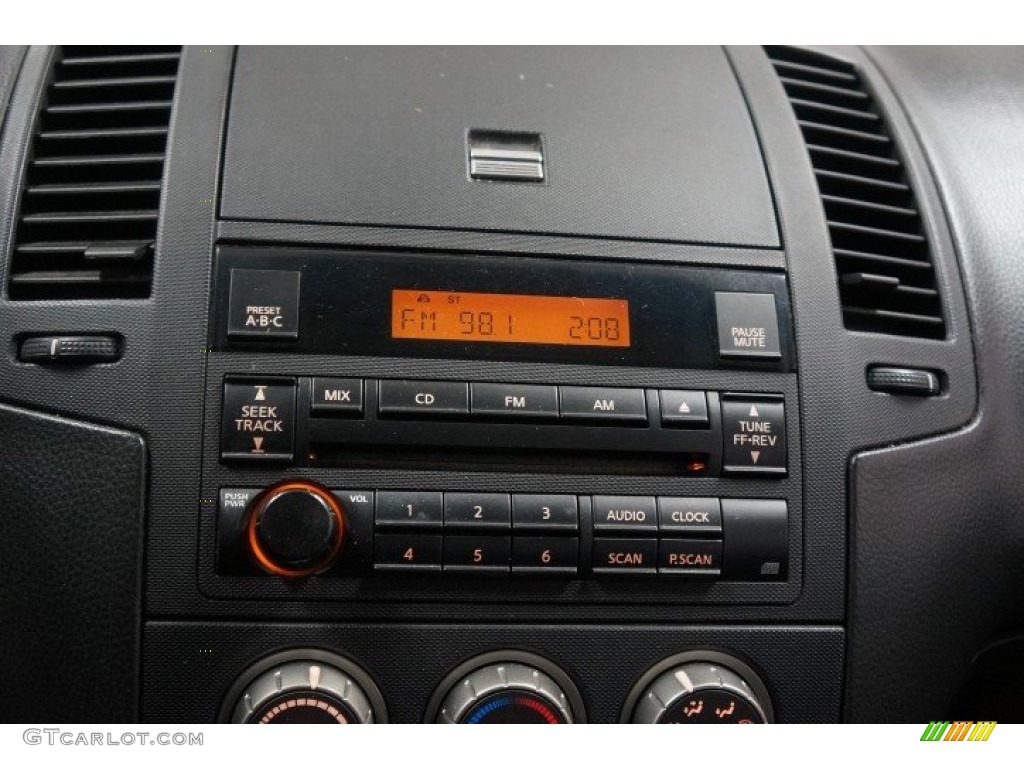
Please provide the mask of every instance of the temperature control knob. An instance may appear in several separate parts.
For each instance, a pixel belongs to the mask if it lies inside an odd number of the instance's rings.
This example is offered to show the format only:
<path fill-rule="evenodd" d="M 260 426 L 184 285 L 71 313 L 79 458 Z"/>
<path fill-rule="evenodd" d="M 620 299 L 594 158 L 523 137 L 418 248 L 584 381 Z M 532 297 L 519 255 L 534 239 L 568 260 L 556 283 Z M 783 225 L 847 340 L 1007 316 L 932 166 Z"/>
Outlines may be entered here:
<path fill-rule="evenodd" d="M 632 719 L 633 723 L 664 724 L 762 723 L 769 722 L 770 705 L 762 684 L 753 677 L 762 693 L 759 695 L 743 676 L 727 666 L 707 661 L 690 661 L 670 668 L 660 673 L 642 689 L 634 709 Z M 733 662 L 747 671 L 745 665 Z"/>
<path fill-rule="evenodd" d="M 370 682 L 365 689 L 353 675 L 330 663 L 309 659 L 295 659 L 274 664 L 252 678 L 241 691 L 229 719 L 234 723 L 263 724 L 355 724 L 380 722 L 382 718 L 376 714 L 371 698 L 379 699 L 379 694 Z"/>
<path fill-rule="evenodd" d="M 515 662 L 503 663 L 499 662 L 478 668 L 460 679 L 452 686 L 441 704 L 437 718 L 438 723 L 457 724 L 494 724 L 499 723 L 564 724 L 573 722 L 573 710 L 563 689 L 550 675 L 526 663 Z"/>
<path fill-rule="evenodd" d="M 331 566 L 339 554 L 346 534 L 345 517 L 340 503 L 329 491 L 313 483 L 299 480 L 281 483 L 266 490 L 254 503 L 247 529 L 247 541 L 253 558 L 260 567 L 270 573 L 286 577 L 302 577 L 321 572 Z"/>

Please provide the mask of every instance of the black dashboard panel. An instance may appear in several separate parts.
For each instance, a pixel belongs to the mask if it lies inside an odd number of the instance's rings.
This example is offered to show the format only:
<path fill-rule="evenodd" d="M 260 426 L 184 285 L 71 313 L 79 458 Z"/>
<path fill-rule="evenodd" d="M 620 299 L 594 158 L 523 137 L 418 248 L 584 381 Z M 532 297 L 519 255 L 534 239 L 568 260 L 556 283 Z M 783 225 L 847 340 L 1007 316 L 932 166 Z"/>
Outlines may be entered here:
<path fill-rule="evenodd" d="M 221 214 L 234 219 L 522 232 L 768 247 L 779 246 L 770 190 L 743 100 L 723 51 L 716 48 L 638 49 L 332 48 L 244 47 L 238 53 L 226 147 Z M 469 182 L 469 130 L 540 133 L 547 177 L 544 183 Z"/>
<path fill-rule="evenodd" d="M 79 586 L 109 598 L 108 645 L 85 643 L 72 606 L 46 622 L 19 621 L 16 643 L 45 631 L 66 662 L 89 654 L 101 675 L 92 694 L 136 688 L 140 696 L 98 711 L 87 696 L 68 719 L 172 721 L 273 717 L 279 702 L 262 687 L 268 676 L 347 675 L 359 696 L 328 693 L 324 705 L 349 718 L 396 722 L 453 719 L 489 716 L 499 699 L 463 703 L 450 690 L 460 678 L 486 689 L 495 664 L 542 679 L 550 718 L 613 722 L 654 717 L 635 702 L 652 685 L 670 698 L 701 691 L 725 711 L 778 722 L 928 720 L 950 711 L 975 651 L 1019 625 L 1020 549 L 1014 502 L 1024 485 L 1013 463 L 1021 357 L 1013 347 L 1015 206 L 1022 192 L 1011 161 L 1020 147 L 989 114 L 1020 122 L 1019 51 L 804 48 L 859 73 L 886 121 L 920 213 L 947 329 L 941 340 L 845 329 L 822 191 L 786 87 L 761 47 L 626 50 L 184 48 L 177 74 L 149 299 L 21 301 L 6 291 L 23 180 L 57 47 L 0 50 L 0 105 L 10 82 L 0 153 L 0 321 L 7 352 L 0 360 L 0 398 L 9 417 L 48 428 L 0 445 L 9 475 L 32 478 L 41 455 L 55 463 L 42 503 L 68 508 L 96 503 L 91 462 L 74 449 L 83 437 L 121 440 L 101 468 L 122 469 L 120 505 L 106 508 L 115 542 L 145 536 L 141 559 L 119 547 L 119 585 L 101 586 L 115 559 L 98 546 Z M 628 300 L 633 349 L 602 325 L 587 346 L 395 339 L 390 290 Z M 121 359 L 82 367 L 20 361 L 19 344 L 29 336 L 115 334 Z M 869 389 L 865 371 L 877 365 L 927 370 L 941 383 L 936 396 L 893 395 Z M 21 606 L 53 594 L 57 584 L 30 558 L 15 559 L 11 576 Z M 0 501 L 10 509 L 28 503 L 24 485 L 0 483 Z M 758 358 L 723 354 L 731 334 L 763 349 Z M 25 526 L 0 516 L 0 538 L 25 537 Z M 540 181 L 487 180 L 474 175 L 538 173 Z M 242 332 L 228 332 L 234 283 Z M 693 689 L 672 689 L 671 671 L 682 671 Z M 729 306 L 753 313 L 723 324 Z M 244 689 L 259 706 L 234 705 Z M 954 598 L 965 622 L 948 622 Z M 562 528 L 541 525 L 556 508 Z M 628 661 L 611 650 L 629 641 Z M 543 405 L 514 412 L 536 395 Z"/>

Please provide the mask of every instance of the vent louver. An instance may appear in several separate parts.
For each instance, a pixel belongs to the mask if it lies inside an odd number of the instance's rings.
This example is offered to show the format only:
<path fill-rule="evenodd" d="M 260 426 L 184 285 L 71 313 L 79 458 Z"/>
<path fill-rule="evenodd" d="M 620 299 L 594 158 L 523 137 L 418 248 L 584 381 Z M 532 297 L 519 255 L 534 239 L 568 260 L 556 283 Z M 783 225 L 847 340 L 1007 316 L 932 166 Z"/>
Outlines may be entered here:
<path fill-rule="evenodd" d="M 13 249 L 8 289 L 10 299 L 139 298 L 149 296 L 166 144 L 181 47 L 63 46 L 56 51 L 50 82 L 37 117 Z"/>
<path fill-rule="evenodd" d="M 851 330 L 943 339 L 945 327 L 931 253 L 915 197 L 889 128 L 855 65 L 803 49 L 772 45 L 764 48 L 787 94 L 807 145 L 826 214 L 836 266 L 845 326 Z"/>

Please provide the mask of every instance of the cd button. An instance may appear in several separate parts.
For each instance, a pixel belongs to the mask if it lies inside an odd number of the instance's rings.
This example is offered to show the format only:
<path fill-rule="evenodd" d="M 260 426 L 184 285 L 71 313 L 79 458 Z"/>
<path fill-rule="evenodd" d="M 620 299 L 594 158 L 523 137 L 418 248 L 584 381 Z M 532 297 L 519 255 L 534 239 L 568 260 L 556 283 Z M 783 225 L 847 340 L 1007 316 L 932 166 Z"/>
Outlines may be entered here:
<path fill-rule="evenodd" d="M 558 417 L 558 401 L 557 388 L 552 386 L 488 383 L 471 383 L 471 412 L 476 416 L 537 419 Z"/>
<path fill-rule="evenodd" d="M 315 415 L 361 415 L 363 411 L 363 383 L 361 379 L 314 377 L 312 381 L 311 404 L 311 413 Z"/>
<path fill-rule="evenodd" d="M 560 386 L 560 410 L 562 419 L 605 421 L 611 422 L 644 424 L 647 419 L 645 395 L 643 389 L 630 389 Z"/>
<path fill-rule="evenodd" d="M 661 531 L 673 533 L 691 533 L 721 535 L 722 527 L 722 514 L 719 499 L 707 497 L 658 497 L 658 506 L 659 526 Z"/>
<path fill-rule="evenodd" d="M 667 390 L 660 390 L 661 410 L 661 423 L 666 426 L 684 428 L 707 428 L 709 424 L 709 419 L 706 396 L 703 391 Z"/>
<path fill-rule="evenodd" d="M 450 572 L 495 573 L 507 574 L 509 570 L 510 552 L 510 538 L 506 536 L 486 536 L 446 535 L 444 541 L 444 570 Z"/>
<path fill-rule="evenodd" d="M 657 539 L 639 539 L 595 538 L 593 544 L 593 570 L 595 574 L 623 574 L 652 575 L 656 573 L 656 564 L 658 544 Z"/>
<path fill-rule="evenodd" d="M 512 498 L 513 525 L 517 531 L 522 530 L 552 531 L 557 530 L 576 531 L 580 527 L 576 495 L 514 494 Z"/>
<path fill-rule="evenodd" d="M 379 384 L 379 411 L 380 415 L 447 416 L 460 416 L 469 414 L 469 398 L 467 383 L 420 381 L 382 380 Z"/>
<path fill-rule="evenodd" d="M 441 527 L 443 522 L 442 493 L 436 492 L 379 491 L 377 495 L 376 512 L 376 524 L 378 528 L 405 527 Z"/>
<path fill-rule="evenodd" d="M 517 537 L 513 541 L 512 569 L 515 574 L 561 574 L 574 575 L 578 572 L 579 540 L 575 537 Z"/>
<path fill-rule="evenodd" d="M 461 527 L 479 529 L 509 530 L 510 526 L 510 498 L 508 494 L 483 493 L 444 493 L 444 522 L 446 527 Z"/>
<path fill-rule="evenodd" d="M 440 571 L 442 556 L 442 535 L 408 534 L 377 534 L 374 539 L 375 561 L 375 570 L 380 571 Z"/>
<path fill-rule="evenodd" d="M 593 509 L 594 529 L 598 531 L 621 532 L 636 532 L 658 531 L 658 520 L 655 499 L 651 497 L 617 496 L 593 496 Z"/>
<path fill-rule="evenodd" d="M 659 568 L 658 573 L 664 575 L 685 575 L 716 576 L 721 574 L 722 542 L 717 540 L 662 539 L 660 543 Z"/>

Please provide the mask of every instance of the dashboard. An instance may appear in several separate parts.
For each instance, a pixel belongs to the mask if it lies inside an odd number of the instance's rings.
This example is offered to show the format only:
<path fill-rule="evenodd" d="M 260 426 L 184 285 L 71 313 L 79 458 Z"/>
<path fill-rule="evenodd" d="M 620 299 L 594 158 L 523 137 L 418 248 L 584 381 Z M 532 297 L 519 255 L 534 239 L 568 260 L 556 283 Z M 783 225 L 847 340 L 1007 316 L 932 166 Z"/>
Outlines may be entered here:
<path fill-rule="evenodd" d="M 0 48 L 0 554 L 5 569 L 0 654 L 14 660 L 0 712 L 4 721 L 314 723 L 804 723 L 1016 720 L 1021 714 L 1024 524 L 1021 518 L 1024 363 L 1021 205 L 1024 201 L 1024 53 L 1021 49 L 752 46 L 657 48 L 458 48 L 10 46 Z"/>

